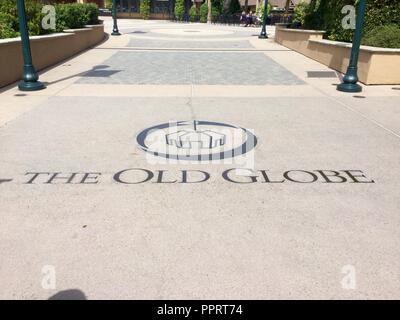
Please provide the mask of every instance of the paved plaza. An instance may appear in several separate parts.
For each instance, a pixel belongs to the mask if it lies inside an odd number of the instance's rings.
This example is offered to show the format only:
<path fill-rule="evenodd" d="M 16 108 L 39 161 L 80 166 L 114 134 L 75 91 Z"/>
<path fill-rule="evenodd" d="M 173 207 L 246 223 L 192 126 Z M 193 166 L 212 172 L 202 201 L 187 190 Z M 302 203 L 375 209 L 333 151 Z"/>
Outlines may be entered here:
<path fill-rule="evenodd" d="M 133 20 L 119 20 L 121 37 L 110 37 L 100 45 L 41 73 L 41 81 L 46 82 L 47 90 L 21 93 L 14 85 L 0 91 L 0 254 L 0 299 L 47 299 L 63 290 L 78 289 L 90 299 L 400 299 L 400 86 L 368 86 L 359 94 L 346 94 L 335 90 L 342 76 L 333 70 L 275 43 L 274 28 L 268 26 L 269 40 L 258 39 L 259 28 Z M 178 161 L 162 156 L 163 152 L 182 152 L 170 158 L 185 157 L 178 142 L 168 134 L 164 151 L 151 151 L 155 144 L 150 141 L 158 133 L 164 133 L 169 122 L 190 138 L 200 127 L 220 145 L 230 140 L 217 131 L 221 127 L 254 137 L 245 164 L 233 156 L 214 162 Z M 111 31 L 111 21 L 106 19 L 106 30 Z"/>

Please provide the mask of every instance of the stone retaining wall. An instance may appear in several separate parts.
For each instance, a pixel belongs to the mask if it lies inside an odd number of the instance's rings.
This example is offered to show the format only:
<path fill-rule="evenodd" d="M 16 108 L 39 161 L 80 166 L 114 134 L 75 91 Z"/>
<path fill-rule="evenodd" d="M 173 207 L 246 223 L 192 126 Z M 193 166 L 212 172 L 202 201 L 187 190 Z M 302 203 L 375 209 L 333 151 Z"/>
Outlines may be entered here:
<path fill-rule="evenodd" d="M 323 39 L 324 31 L 289 29 L 277 26 L 275 41 L 284 46 L 300 53 L 325 65 L 342 73 L 346 72 L 348 66 L 351 49 L 351 44 L 347 43 L 327 40 Z M 391 84 L 400 84 L 400 49 L 392 49 L 361 46 L 359 61 L 359 78 L 361 82 L 368 85 Z"/>
<path fill-rule="evenodd" d="M 34 36 L 30 38 L 33 61 L 36 69 L 40 70 L 58 63 L 80 52 L 97 44 L 103 40 L 105 36 L 103 25 L 96 25 L 92 26 L 87 26 L 83 29 L 66 30 L 62 33 L 53 34 L 41 36 Z M 14 38 L 10 39 L 4 39 L 0 40 L 0 87 L 5 86 L 21 79 L 23 63 L 22 55 L 21 42 L 19 38 Z"/>

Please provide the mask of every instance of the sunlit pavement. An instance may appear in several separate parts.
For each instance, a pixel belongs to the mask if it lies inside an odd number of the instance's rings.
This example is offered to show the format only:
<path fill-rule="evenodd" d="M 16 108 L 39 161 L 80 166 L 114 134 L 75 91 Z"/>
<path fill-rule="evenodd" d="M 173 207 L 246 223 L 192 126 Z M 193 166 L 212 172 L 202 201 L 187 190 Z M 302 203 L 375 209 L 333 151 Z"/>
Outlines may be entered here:
<path fill-rule="evenodd" d="M 400 196 L 400 95 L 399 86 L 370 86 L 356 96 L 335 91 L 341 75 L 326 67 L 273 42 L 274 28 L 268 27 L 269 40 L 258 40 L 259 28 L 133 20 L 119 20 L 121 37 L 112 37 L 97 47 L 42 73 L 40 79 L 48 84 L 47 90 L 22 94 L 13 85 L 0 93 L 0 185 L 1 199 L 0 250 L 0 298 L 24 298 L 47 299 L 62 290 L 78 289 L 89 299 L 183 299 L 400 298 Z M 226 146 L 231 139 L 217 130 L 224 128 L 257 137 L 247 154 L 228 157 L 214 164 L 207 161 L 174 161 L 175 151 L 184 154 L 176 140 L 162 140 L 168 159 L 159 153 L 154 154 L 147 138 L 164 132 L 161 126 L 170 123 L 173 129 L 219 135 L 218 145 L 203 151 L 206 155 Z M 110 19 L 106 18 L 106 30 L 111 31 Z"/>

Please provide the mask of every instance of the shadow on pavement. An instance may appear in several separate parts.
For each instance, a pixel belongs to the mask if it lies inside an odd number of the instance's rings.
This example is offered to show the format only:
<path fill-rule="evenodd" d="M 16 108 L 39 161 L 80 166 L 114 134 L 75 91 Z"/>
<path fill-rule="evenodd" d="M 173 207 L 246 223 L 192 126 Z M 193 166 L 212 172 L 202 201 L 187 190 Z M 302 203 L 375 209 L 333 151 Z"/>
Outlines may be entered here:
<path fill-rule="evenodd" d="M 70 290 L 66 290 L 60 291 L 47 299 L 49 300 L 87 300 L 86 296 L 85 295 L 81 290 L 77 289 L 68 289 Z"/>

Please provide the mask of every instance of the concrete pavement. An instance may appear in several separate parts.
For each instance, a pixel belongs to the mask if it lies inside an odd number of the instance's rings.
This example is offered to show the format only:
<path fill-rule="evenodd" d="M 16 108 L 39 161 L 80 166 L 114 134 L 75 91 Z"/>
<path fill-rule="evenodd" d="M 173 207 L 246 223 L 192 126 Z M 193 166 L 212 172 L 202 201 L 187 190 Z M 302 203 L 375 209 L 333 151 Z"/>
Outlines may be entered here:
<path fill-rule="evenodd" d="M 112 37 L 99 46 L 42 73 L 41 80 L 48 83 L 48 89 L 39 92 L 21 93 L 13 85 L 0 93 L 0 198 L 2 221 L 0 225 L 0 299 L 47 299 L 61 290 L 79 289 L 90 299 L 391 299 L 400 298 L 400 204 L 399 197 L 400 95 L 399 86 L 364 87 L 362 94 L 350 95 L 334 90 L 341 76 L 324 66 L 269 40 L 257 39 L 259 29 L 196 24 L 178 24 L 160 21 L 119 20 L 122 37 Z M 186 135 L 217 133 L 223 135 L 225 145 L 207 149 L 197 137 L 188 142 L 201 145 L 197 151 L 202 155 L 228 153 L 253 134 L 257 140 L 243 153 L 211 163 L 204 161 L 172 161 L 188 152 L 161 140 L 168 130 L 183 130 Z"/>

